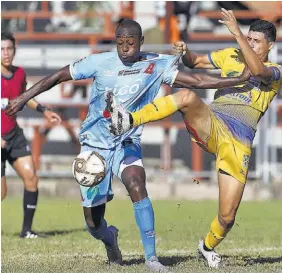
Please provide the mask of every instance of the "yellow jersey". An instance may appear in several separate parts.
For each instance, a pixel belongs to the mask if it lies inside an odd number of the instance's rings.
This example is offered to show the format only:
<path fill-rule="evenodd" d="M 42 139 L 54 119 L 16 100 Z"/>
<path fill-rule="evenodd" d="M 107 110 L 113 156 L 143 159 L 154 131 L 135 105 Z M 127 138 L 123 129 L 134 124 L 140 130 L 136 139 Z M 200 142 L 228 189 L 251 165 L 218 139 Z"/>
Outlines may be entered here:
<path fill-rule="evenodd" d="M 267 110 L 269 105 L 279 90 L 282 84 L 282 67 L 276 64 L 269 62 L 265 62 L 264 65 L 272 68 L 273 74 L 269 84 L 264 84 L 259 78 L 251 76 L 247 83 L 233 87 L 223 88 L 216 91 L 214 100 L 210 105 L 211 110 L 220 118 L 225 122 L 228 128 L 236 138 L 248 144 L 252 143 L 259 120 Z M 241 74 L 245 66 L 244 58 L 241 50 L 234 48 L 227 48 L 225 49 L 211 52 L 208 56 L 215 68 L 221 69 L 221 77 L 236 77 Z"/>

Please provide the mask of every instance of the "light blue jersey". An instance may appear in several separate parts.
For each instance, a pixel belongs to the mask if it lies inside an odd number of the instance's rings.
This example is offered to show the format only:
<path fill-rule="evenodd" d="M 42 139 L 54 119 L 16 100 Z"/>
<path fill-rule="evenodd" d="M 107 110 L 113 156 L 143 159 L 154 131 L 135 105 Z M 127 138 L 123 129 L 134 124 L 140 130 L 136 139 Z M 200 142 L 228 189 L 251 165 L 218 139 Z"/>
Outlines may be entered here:
<path fill-rule="evenodd" d="M 115 147 L 124 140 L 130 138 L 139 142 L 143 126 L 133 129 L 121 136 L 113 136 L 109 131 L 110 120 L 103 117 L 103 112 L 106 108 L 105 93 L 111 91 L 115 96 L 116 100 L 131 112 L 141 109 L 145 105 L 153 101 L 157 94 L 162 83 L 172 85 L 178 72 L 178 59 L 176 56 L 151 53 L 141 53 L 142 60 L 132 64 L 123 64 L 119 58 L 117 52 L 105 52 L 107 53 L 94 54 L 87 57 L 70 65 L 70 72 L 73 79 L 77 80 L 93 78 L 88 114 L 81 127 L 79 138 L 81 145 L 85 145 L 105 149 L 111 149 Z"/>
<path fill-rule="evenodd" d="M 107 202 L 113 198 L 113 193 L 111 187 L 111 183 L 113 175 L 117 176 L 121 180 L 122 171 L 129 166 L 143 166 L 140 139 L 143 127 L 134 128 L 121 136 L 113 136 L 110 132 L 109 128 L 110 124 L 110 119 L 105 118 L 103 114 L 106 107 L 105 94 L 112 91 L 117 101 L 130 111 L 135 111 L 140 109 L 145 105 L 153 101 L 157 94 L 162 83 L 172 85 L 178 72 L 177 68 L 179 58 L 175 56 L 146 53 L 141 54 L 142 60 L 135 63 L 126 65 L 121 62 L 116 52 L 108 52 L 110 53 L 94 54 L 70 65 L 70 71 L 71 75 L 74 80 L 93 78 L 88 114 L 82 125 L 79 138 L 81 145 L 81 151 L 95 151 L 105 158 L 106 164 L 106 175 L 103 181 L 98 185 L 92 188 L 80 186 L 83 207 L 93 207 Z"/>

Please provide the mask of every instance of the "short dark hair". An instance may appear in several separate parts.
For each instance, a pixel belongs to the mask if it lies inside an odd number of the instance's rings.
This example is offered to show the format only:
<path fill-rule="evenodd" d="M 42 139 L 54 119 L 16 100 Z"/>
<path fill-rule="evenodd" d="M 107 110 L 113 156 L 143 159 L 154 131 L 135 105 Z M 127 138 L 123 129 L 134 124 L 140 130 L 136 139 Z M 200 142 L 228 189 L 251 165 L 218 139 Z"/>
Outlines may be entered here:
<path fill-rule="evenodd" d="M 276 40 L 276 27 L 271 22 L 264 20 L 258 20 L 254 22 L 250 25 L 250 31 L 260 32 L 264 33 L 265 37 L 265 39 L 269 42 L 275 42 Z"/>
<path fill-rule="evenodd" d="M 117 27 L 116 30 L 116 34 L 117 32 L 120 28 L 128 28 L 132 30 L 140 37 L 142 36 L 142 29 L 139 23 L 133 20 L 129 19 L 123 19 Z"/>
<path fill-rule="evenodd" d="M 10 32 L 1 32 L 1 40 L 10 40 L 13 44 L 14 48 L 15 46 L 15 39 L 12 33 Z"/>

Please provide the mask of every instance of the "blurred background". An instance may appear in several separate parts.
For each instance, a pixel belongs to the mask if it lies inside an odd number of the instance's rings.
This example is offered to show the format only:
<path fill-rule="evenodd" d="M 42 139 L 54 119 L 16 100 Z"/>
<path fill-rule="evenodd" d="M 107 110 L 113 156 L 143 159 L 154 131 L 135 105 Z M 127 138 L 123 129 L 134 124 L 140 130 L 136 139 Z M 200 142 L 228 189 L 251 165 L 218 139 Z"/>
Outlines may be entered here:
<path fill-rule="evenodd" d="M 282 2 L 267 1 L 263 2 L 245 1 L 228 2 L 222 1 L 151 1 L 114 2 L 102 1 L 1 1 L 1 29 L 13 32 L 17 41 L 17 51 L 14 64 L 23 67 L 27 74 L 28 87 L 30 87 L 42 78 L 62 67 L 90 54 L 115 50 L 114 30 L 122 18 L 131 18 L 138 21 L 143 28 L 145 39 L 143 50 L 166 53 L 172 53 L 172 42 L 179 40 L 187 41 L 190 50 L 203 54 L 213 50 L 229 47 L 238 47 L 226 28 L 218 23 L 221 7 L 234 10 L 241 28 L 246 34 L 251 23 L 258 19 L 265 19 L 273 22 L 277 26 L 278 36 L 275 48 L 271 52 L 271 61 L 282 65 Z M 87 112 L 90 80 L 64 83 L 37 97 L 38 101 L 56 110 L 63 117 L 63 122 L 60 126 L 52 127 L 36 112 L 26 108 L 20 113 L 18 121 L 31 145 L 34 159 L 40 178 L 41 195 L 78 195 L 77 185 L 72 177 L 71 168 L 72 161 L 79 152 L 78 134 L 80 125 Z M 172 117 L 160 122 L 150 124 L 145 127 L 142 139 L 143 146 L 144 162 L 147 172 L 148 189 L 152 198 L 169 198 L 208 199 L 217 198 L 217 181 L 214 156 L 204 152 L 196 145 L 191 142 L 180 115 L 176 114 Z M 282 198 L 282 90 L 272 103 L 268 112 L 261 121 L 255 140 L 250 166 L 248 185 L 244 199 L 259 199 Z M 8 194 L 18 194 L 22 189 L 18 187 L 19 183 L 15 172 L 8 165 L 7 172 L 9 187 Z M 207 102 L 212 101 L 215 90 L 201 90 L 196 92 Z M 121 184 L 115 182 L 114 187 L 118 196 L 122 197 L 126 195 Z M 160 96 L 176 90 L 163 86 L 160 92 Z M 181 64 L 179 69 L 195 73 L 186 68 Z M 219 71 L 196 71 L 219 74 Z"/>

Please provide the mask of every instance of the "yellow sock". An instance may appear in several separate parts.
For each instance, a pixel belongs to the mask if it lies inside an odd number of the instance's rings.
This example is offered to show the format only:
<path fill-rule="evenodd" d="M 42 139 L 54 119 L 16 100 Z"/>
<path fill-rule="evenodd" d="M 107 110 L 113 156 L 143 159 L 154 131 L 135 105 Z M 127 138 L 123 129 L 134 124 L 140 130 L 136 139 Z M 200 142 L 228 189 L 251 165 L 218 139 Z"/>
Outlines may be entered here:
<path fill-rule="evenodd" d="M 218 220 L 218 216 L 216 216 L 213 220 L 210 227 L 210 230 L 206 236 L 204 241 L 207 248 L 212 249 L 219 245 L 221 241 L 225 238 L 230 229 L 226 230 L 221 226 Z"/>
<path fill-rule="evenodd" d="M 152 103 L 146 105 L 141 109 L 138 111 L 131 113 L 133 120 L 133 125 L 134 127 L 153 121 L 159 120 L 169 116 L 178 111 L 178 108 L 176 103 L 172 95 L 167 96 L 155 99 Z"/>

